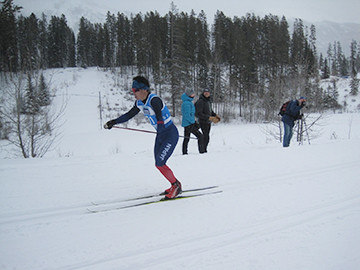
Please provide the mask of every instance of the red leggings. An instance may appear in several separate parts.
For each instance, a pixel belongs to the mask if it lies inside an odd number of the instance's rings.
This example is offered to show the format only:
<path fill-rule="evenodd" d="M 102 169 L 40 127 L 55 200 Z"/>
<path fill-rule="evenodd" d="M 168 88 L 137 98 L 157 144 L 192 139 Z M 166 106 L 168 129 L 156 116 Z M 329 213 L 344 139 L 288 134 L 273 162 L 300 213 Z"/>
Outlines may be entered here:
<path fill-rule="evenodd" d="M 177 180 L 174 175 L 171 169 L 166 165 L 161 165 L 163 166 L 156 166 L 156 167 L 163 175 L 171 184 L 175 183 Z"/>

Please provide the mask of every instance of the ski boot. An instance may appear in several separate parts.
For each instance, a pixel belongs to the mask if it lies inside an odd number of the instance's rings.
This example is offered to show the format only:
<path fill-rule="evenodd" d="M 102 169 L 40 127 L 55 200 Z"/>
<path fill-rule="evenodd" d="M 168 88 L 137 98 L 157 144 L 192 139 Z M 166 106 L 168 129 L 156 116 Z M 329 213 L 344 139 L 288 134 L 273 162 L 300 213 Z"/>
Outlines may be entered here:
<path fill-rule="evenodd" d="M 178 195 L 182 193 L 182 189 L 181 184 L 178 180 L 176 182 L 172 184 L 172 185 L 169 189 L 165 190 L 165 199 L 172 199 L 176 197 Z"/>

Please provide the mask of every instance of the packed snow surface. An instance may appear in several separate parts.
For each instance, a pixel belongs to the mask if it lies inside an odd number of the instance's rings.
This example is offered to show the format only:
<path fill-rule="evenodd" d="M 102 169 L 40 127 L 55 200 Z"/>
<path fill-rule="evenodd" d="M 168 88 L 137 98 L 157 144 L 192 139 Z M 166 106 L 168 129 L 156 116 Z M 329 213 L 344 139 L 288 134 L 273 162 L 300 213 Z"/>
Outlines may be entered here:
<path fill-rule="evenodd" d="M 247 124 L 237 121 L 213 125 L 208 154 L 198 155 L 195 140 L 191 140 L 187 157 L 181 154 L 182 138 L 168 164 L 185 189 L 216 186 L 222 193 L 98 213 L 89 213 L 87 208 L 115 208 L 123 204 L 113 202 L 161 192 L 170 186 L 154 166 L 153 149 L 155 135 L 119 129 L 106 130 L 100 129 L 99 95 L 110 103 L 119 102 L 119 107 L 130 108 L 133 101 L 126 101 L 124 94 L 111 89 L 111 73 L 90 69 L 86 70 L 68 69 L 59 71 L 53 77 L 53 82 L 69 99 L 64 117 L 63 134 L 56 148 L 41 159 L 27 159 L 15 158 L 5 150 L 6 146 L 2 141 L 0 169 L 0 269 L 67 269 L 103 270 L 108 269 L 272 269 L 356 270 L 360 268 L 360 113 L 329 114 L 324 118 L 317 138 L 298 146 L 295 137 L 289 148 L 283 148 L 280 143 L 264 132 L 265 123 Z M 151 130 L 151 125 L 144 122 L 137 126 L 133 120 L 129 126 Z M 184 128 L 178 127 L 181 135 Z M 97 207 L 92 203 L 103 203 Z"/>

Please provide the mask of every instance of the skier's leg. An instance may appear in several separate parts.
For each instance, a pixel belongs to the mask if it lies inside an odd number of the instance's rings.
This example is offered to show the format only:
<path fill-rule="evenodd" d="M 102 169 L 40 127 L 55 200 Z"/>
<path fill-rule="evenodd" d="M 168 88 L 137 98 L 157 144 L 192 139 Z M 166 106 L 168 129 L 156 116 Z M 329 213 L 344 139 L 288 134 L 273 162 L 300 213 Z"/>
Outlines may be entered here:
<path fill-rule="evenodd" d="M 175 148 L 178 141 L 179 135 L 177 129 L 174 125 L 172 125 L 167 128 L 170 130 L 167 130 L 168 134 L 165 139 L 161 142 L 156 140 L 155 145 L 154 151 L 155 157 L 155 163 L 156 167 L 171 184 L 175 183 L 177 180 L 174 175 L 172 171 L 166 164 L 167 161 L 173 152 Z"/>
<path fill-rule="evenodd" d="M 156 166 L 156 167 L 167 180 L 172 184 L 174 184 L 177 180 L 172 171 L 167 165 L 163 165 L 161 166 Z"/>

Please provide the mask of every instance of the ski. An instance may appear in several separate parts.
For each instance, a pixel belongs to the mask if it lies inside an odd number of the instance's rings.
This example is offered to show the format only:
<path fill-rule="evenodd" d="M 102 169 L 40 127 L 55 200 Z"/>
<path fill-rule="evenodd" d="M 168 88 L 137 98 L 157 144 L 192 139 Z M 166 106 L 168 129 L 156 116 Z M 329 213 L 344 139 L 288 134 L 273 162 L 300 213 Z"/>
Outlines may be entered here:
<path fill-rule="evenodd" d="M 143 196 L 127 199 L 120 200 L 116 200 L 101 202 L 91 202 L 92 205 L 97 206 L 109 204 L 113 204 L 117 203 L 128 202 L 133 201 L 146 199 L 158 197 L 163 196 L 166 194 L 163 192 L 161 193 L 160 193 Z M 210 187 L 197 188 L 193 189 L 183 190 L 182 193 L 184 193 L 200 191 L 217 188 L 219 186 L 208 186 Z"/>
<path fill-rule="evenodd" d="M 189 195 L 180 195 L 172 199 L 168 199 L 164 198 L 152 200 L 150 201 L 120 206 L 111 208 L 101 209 L 91 209 L 87 208 L 88 213 L 95 213 L 106 212 L 124 209 L 128 208 L 132 208 L 142 206 L 149 205 L 162 202 L 169 202 L 177 200 L 182 199 L 192 198 L 201 196 L 217 194 L 223 192 L 221 191 L 213 191 L 211 192 L 201 193 Z M 137 200 L 132 200 L 135 201 Z"/>

